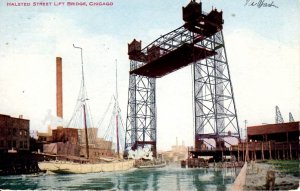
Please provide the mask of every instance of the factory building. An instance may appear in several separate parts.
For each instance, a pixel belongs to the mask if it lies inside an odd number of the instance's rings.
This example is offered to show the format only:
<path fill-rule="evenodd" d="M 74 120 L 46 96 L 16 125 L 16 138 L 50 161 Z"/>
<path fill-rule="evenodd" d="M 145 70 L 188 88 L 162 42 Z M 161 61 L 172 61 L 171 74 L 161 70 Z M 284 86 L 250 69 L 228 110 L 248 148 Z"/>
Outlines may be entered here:
<path fill-rule="evenodd" d="M 52 141 L 47 141 L 43 143 L 43 147 L 42 151 L 45 153 L 50 154 L 68 156 L 86 156 L 85 143 L 85 137 L 82 129 L 70 128 L 64 128 L 60 128 L 52 130 L 52 135 L 46 138 Z M 103 156 L 113 156 L 114 152 L 112 149 L 112 142 L 97 137 L 97 128 L 88 128 L 90 158 L 97 158 Z"/>
<path fill-rule="evenodd" d="M 24 120 L 22 115 L 21 115 L 17 118 L 11 117 L 7 115 L 0 114 L 0 151 L 5 152 L 9 152 L 7 151 L 11 150 L 19 151 L 24 150 L 28 151 L 30 147 L 29 124 L 29 120 L 25 119 Z"/>
<path fill-rule="evenodd" d="M 52 130 L 52 142 L 62 142 L 66 143 L 67 142 L 71 144 L 78 144 L 78 129 L 72 128 L 57 128 Z"/>

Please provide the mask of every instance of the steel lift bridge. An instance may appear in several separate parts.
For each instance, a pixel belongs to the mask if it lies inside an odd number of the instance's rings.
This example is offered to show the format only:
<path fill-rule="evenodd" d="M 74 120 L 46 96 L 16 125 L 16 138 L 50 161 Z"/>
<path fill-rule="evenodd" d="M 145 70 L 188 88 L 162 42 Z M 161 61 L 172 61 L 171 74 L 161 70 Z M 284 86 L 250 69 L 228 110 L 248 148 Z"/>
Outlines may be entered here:
<path fill-rule="evenodd" d="M 156 139 L 157 141 L 156 126 L 156 79 L 164 76 L 179 69 L 192 64 L 193 68 L 193 85 L 195 144 L 194 155 L 204 146 L 210 144 L 215 150 L 226 149 L 226 137 L 234 137 L 240 141 L 240 134 L 232 86 L 225 48 L 222 30 L 224 22 L 222 16 L 222 11 L 212 10 L 208 13 L 202 12 L 202 3 L 191 1 L 187 6 L 182 8 L 183 14 L 184 25 L 160 37 L 142 49 L 141 42 L 134 39 L 128 46 L 128 53 L 130 61 L 130 70 L 126 127 L 125 148 L 135 150 L 140 147 L 150 147 L 156 157 Z M 206 139 L 211 139 L 215 140 L 215 144 L 211 144 Z"/>

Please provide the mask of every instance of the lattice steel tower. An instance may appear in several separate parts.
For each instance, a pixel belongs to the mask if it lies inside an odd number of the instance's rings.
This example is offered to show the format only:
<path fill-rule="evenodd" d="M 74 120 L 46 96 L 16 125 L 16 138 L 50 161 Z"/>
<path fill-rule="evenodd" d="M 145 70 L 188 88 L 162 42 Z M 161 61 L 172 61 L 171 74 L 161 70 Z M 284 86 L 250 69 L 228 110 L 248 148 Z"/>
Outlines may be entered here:
<path fill-rule="evenodd" d="M 216 148 L 224 148 L 224 137 L 235 137 L 240 140 L 240 134 L 234 97 L 222 30 L 223 26 L 222 10 L 220 13 L 215 9 L 208 13 L 202 12 L 202 4 L 192 1 L 185 7 L 183 7 L 183 15 L 184 25 L 160 37 L 142 49 L 141 42 L 134 40 L 128 46 L 128 51 L 130 62 L 130 69 L 129 90 L 125 147 L 135 149 L 139 146 L 150 145 L 153 151 L 156 152 L 156 122 L 155 79 L 175 71 L 190 64 L 193 65 L 193 88 L 194 109 L 195 147 L 198 148 L 204 143 L 204 139 L 214 139 L 216 142 Z"/>
<path fill-rule="evenodd" d="M 275 122 L 276 124 L 283 123 L 284 123 L 284 121 L 279 108 L 278 106 L 275 106 Z"/>
<path fill-rule="evenodd" d="M 125 145 L 125 149 L 130 148 L 134 150 L 140 147 L 144 147 L 148 145 L 156 157 L 156 104 L 155 100 L 156 80 L 157 79 L 148 77 L 135 74 L 130 74 L 129 80 L 128 103 L 126 125 Z M 141 43 L 134 40 L 129 48 L 129 54 L 134 53 L 135 49 L 132 49 L 132 44 L 134 48 L 141 49 Z M 131 71 L 141 66 L 141 62 L 131 59 L 130 64 L 130 71 Z"/>
<path fill-rule="evenodd" d="M 289 112 L 289 122 L 295 122 L 295 121 L 291 112 Z"/>

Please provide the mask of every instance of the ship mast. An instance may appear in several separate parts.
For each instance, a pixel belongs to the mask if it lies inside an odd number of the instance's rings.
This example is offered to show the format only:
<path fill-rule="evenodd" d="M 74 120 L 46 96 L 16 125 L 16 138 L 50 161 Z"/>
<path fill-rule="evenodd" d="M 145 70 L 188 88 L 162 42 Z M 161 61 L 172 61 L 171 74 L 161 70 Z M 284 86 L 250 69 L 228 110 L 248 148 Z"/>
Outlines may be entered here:
<path fill-rule="evenodd" d="M 116 120 L 116 137 L 117 151 L 117 155 L 119 159 L 119 141 L 118 126 L 118 116 L 119 112 L 118 99 L 118 89 L 117 78 L 118 80 L 117 75 L 117 59 L 116 62 L 116 91 L 115 100 L 115 104 Z"/>
<path fill-rule="evenodd" d="M 73 43 L 73 47 L 76 48 L 77 48 L 81 50 L 81 57 L 82 79 L 82 88 L 83 92 L 81 96 L 80 100 L 82 103 L 83 110 L 84 124 L 85 133 L 86 145 L 86 156 L 88 160 L 89 157 L 89 150 L 88 135 L 87 128 L 86 111 L 86 101 L 87 99 L 85 95 L 85 85 L 84 76 L 83 63 L 82 48 L 80 47 L 76 47 Z"/>

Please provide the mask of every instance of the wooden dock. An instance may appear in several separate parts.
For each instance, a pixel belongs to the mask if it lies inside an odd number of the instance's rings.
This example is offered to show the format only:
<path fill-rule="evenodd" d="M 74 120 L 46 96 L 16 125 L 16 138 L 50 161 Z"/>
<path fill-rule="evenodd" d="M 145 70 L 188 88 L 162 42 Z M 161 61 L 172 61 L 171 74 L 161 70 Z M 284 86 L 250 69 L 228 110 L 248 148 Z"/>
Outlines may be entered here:
<path fill-rule="evenodd" d="M 299 160 L 299 142 L 284 142 L 266 141 L 262 142 L 257 141 L 255 142 L 242 142 L 237 145 L 234 145 L 228 148 L 211 149 L 203 148 L 199 149 L 195 149 L 191 147 L 189 147 L 188 151 L 190 158 L 200 158 L 206 156 L 211 156 L 212 160 L 216 162 L 222 161 L 226 161 L 226 156 L 230 158 L 230 160 L 237 161 L 263 160 L 267 159 L 271 160 L 274 159 L 279 160 L 277 159 L 288 160 Z"/>

